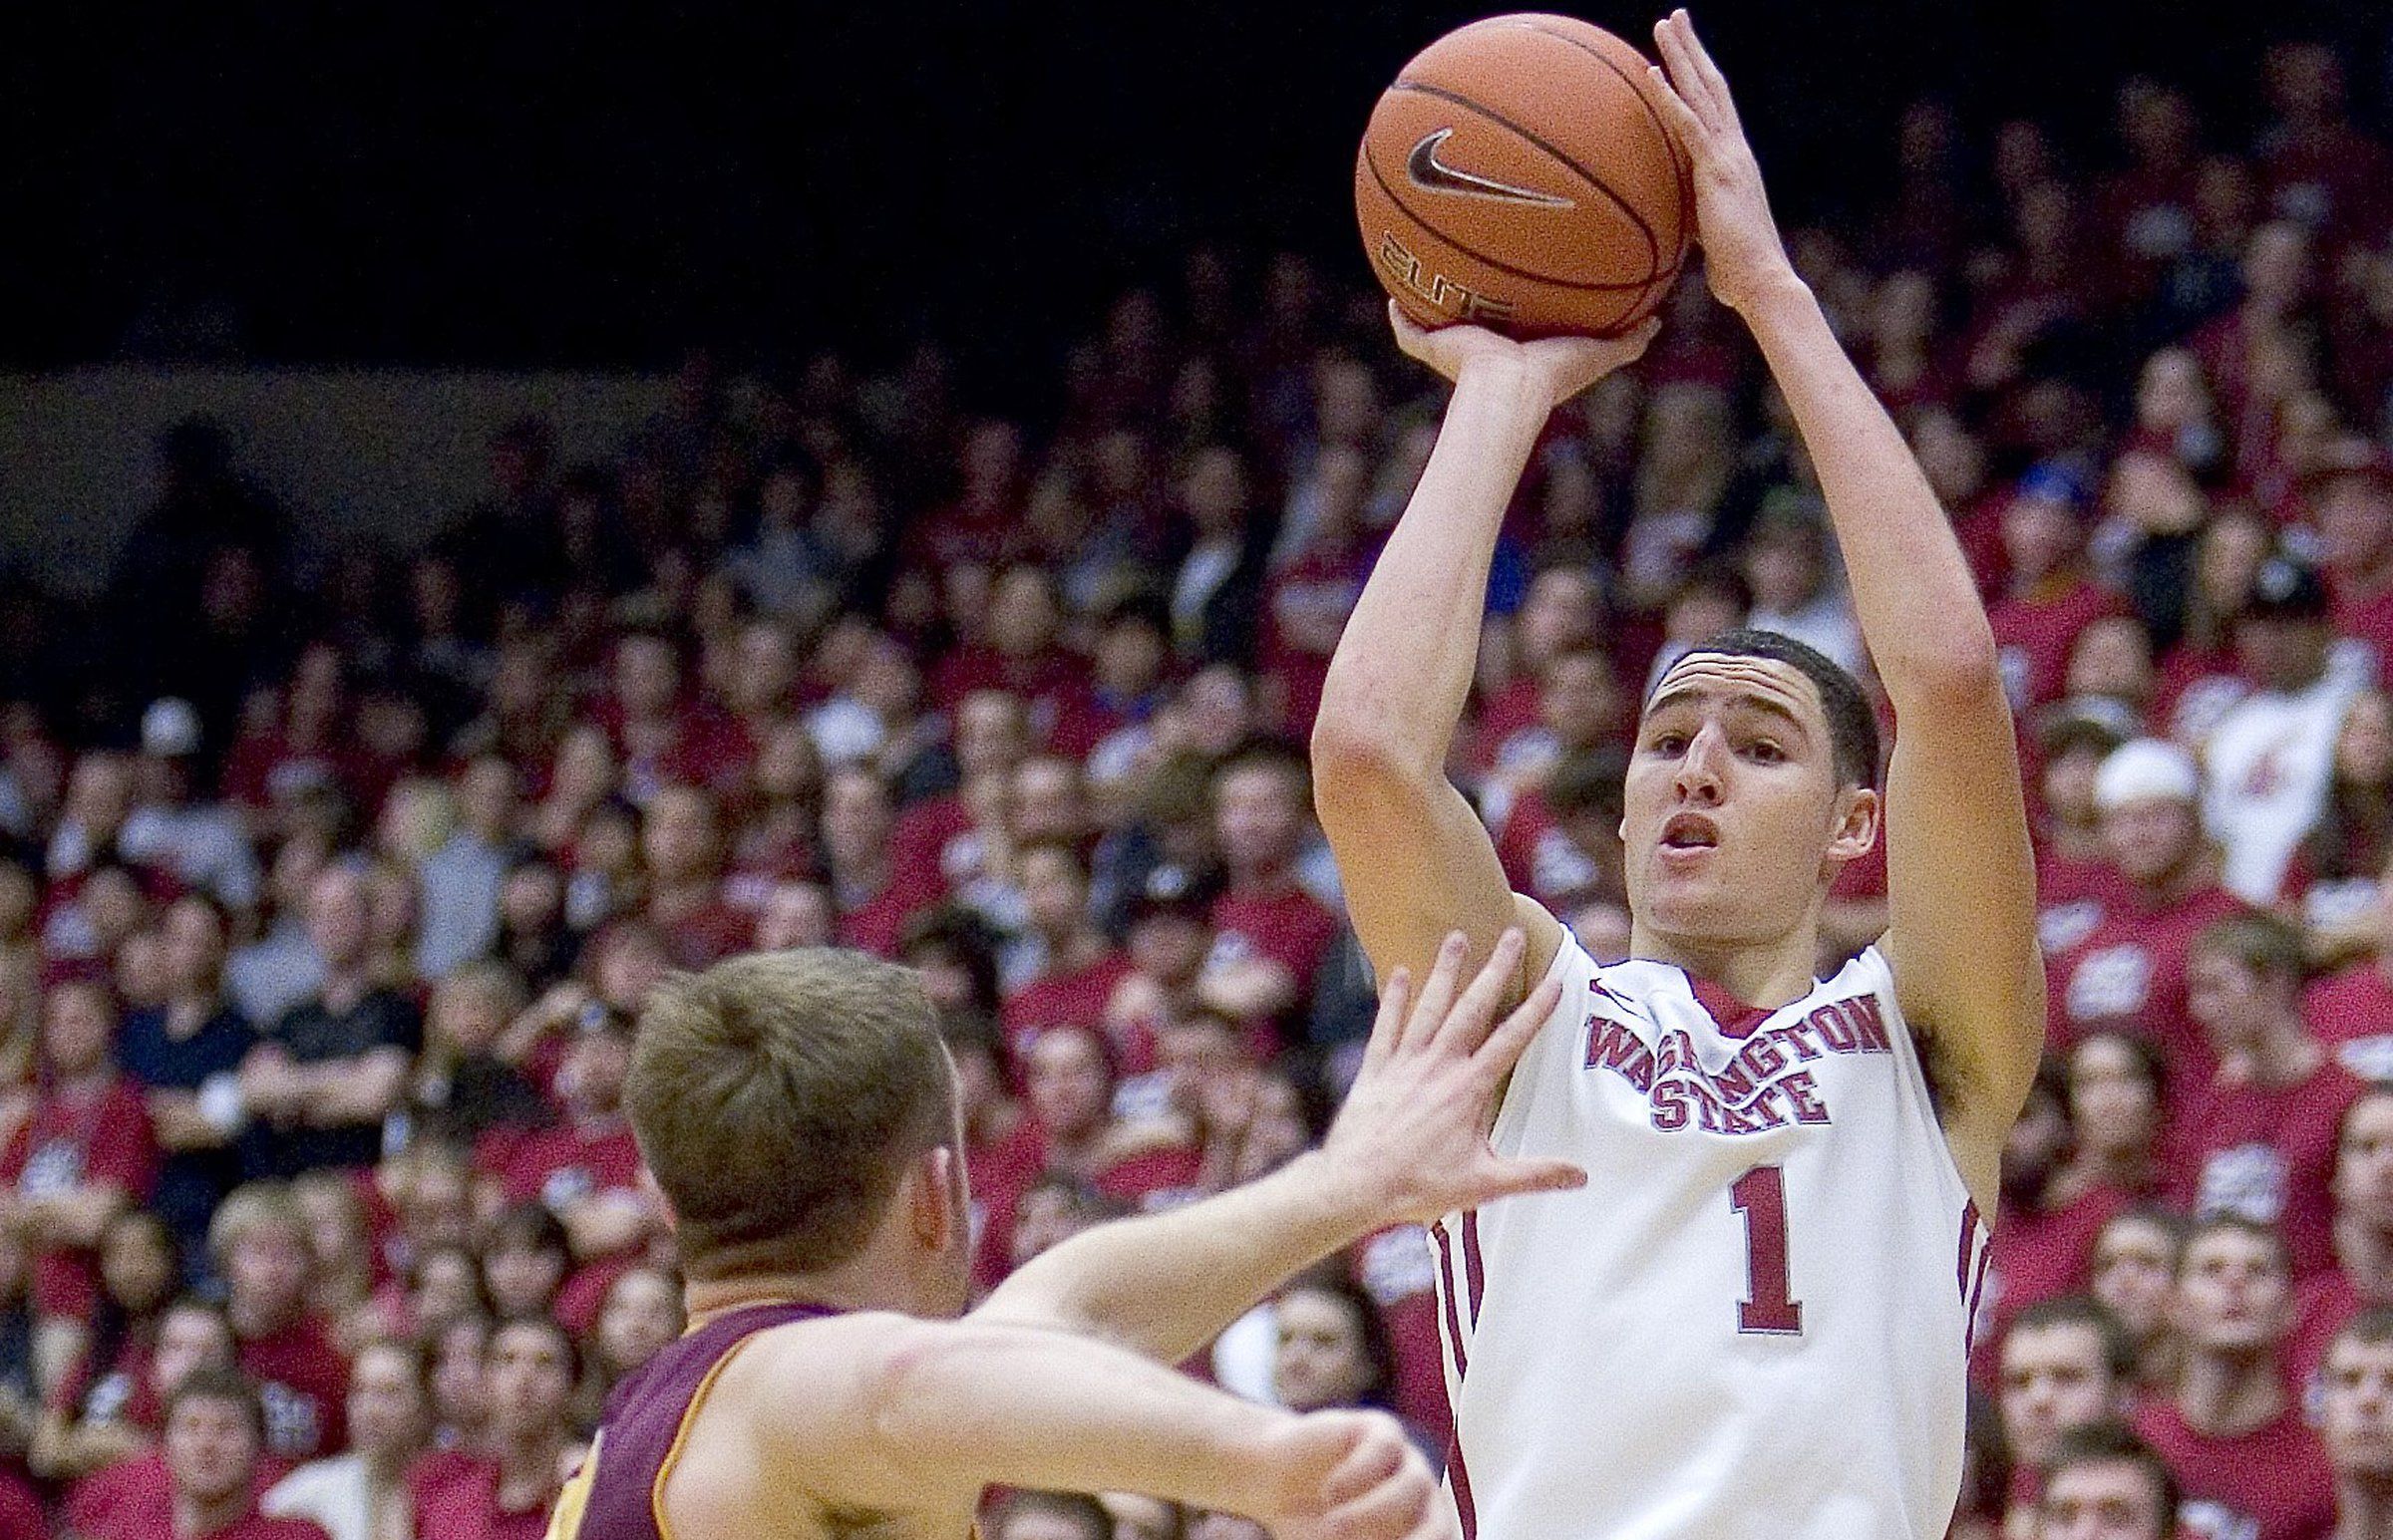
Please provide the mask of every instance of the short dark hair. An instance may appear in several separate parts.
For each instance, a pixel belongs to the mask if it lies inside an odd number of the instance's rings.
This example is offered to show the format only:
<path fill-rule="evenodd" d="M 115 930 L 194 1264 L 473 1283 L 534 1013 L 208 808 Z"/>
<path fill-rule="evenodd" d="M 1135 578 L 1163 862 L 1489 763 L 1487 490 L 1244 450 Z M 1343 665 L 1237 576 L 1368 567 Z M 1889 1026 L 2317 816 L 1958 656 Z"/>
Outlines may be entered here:
<path fill-rule="evenodd" d="M 2013 1320 L 2005 1335 L 2005 1343 L 2022 1332 L 2081 1326 L 2096 1333 L 2105 1367 L 2115 1382 L 2123 1382 L 2132 1374 L 2136 1363 L 2135 1346 L 2113 1310 L 2092 1296 L 2078 1294 L 2038 1301 L 2022 1310 Z"/>
<path fill-rule="evenodd" d="M 486 1358 L 495 1351 L 501 1335 L 511 1330 L 527 1328 L 543 1332 L 557 1344 L 565 1364 L 567 1381 L 571 1384 L 580 1384 L 583 1372 L 583 1358 L 581 1348 L 573 1333 L 550 1314 L 536 1311 L 510 1315 L 496 1323 L 491 1329 L 484 1349 Z"/>
<path fill-rule="evenodd" d="M 175 1386 L 168 1396 L 164 1410 L 169 1419 L 183 1402 L 198 1399 L 216 1400 L 231 1403 L 241 1410 L 253 1433 L 262 1445 L 265 1435 L 265 1413 L 260 1389 L 255 1382 L 237 1370 L 225 1367 L 207 1366 L 192 1371 Z"/>
<path fill-rule="evenodd" d="M 1788 664 L 1813 682 L 1819 694 L 1831 733 L 1835 770 L 1841 784 L 1877 789 L 1880 779 L 1880 742 L 1877 717 L 1868 696 L 1851 672 L 1804 642 L 1777 632 L 1742 627 L 1715 634 L 1690 649 L 1679 661 L 1698 654 L 1759 658 Z M 1679 664 L 1675 661 L 1655 686 L 1656 693 Z"/>
<path fill-rule="evenodd" d="M 482 1253 L 485 1257 L 502 1250 L 519 1249 L 556 1254 L 570 1260 L 570 1238 L 564 1224 L 547 1205 L 535 1199 L 518 1201 L 501 1210 L 493 1219 L 483 1241 Z"/>
<path fill-rule="evenodd" d="M 2229 915 L 2213 922 L 2199 933 L 2192 951 L 2227 957 L 2255 976 L 2299 986 L 2305 977 L 2307 961 L 2300 932 L 2291 924 L 2272 914 L 2257 911 Z"/>
<path fill-rule="evenodd" d="M 2360 1311 L 2336 1331 L 2330 1340 L 2329 1350 L 2346 1341 L 2370 1347 L 2393 1345 L 2393 1307 L 2371 1306 Z"/>
<path fill-rule="evenodd" d="M 2069 1430 L 2060 1437 L 2046 1471 L 2045 1484 L 2048 1493 L 2061 1472 L 2078 1465 L 2124 1463 L 2136 1465 L 2149 1480 L 2163 1526 L 2162 1537 L 2173 1534 L 2182 1496 L 2179 1482 L 2167 1461 L 2123 1422 L 2107 1418 Z"/>
<path fill-rule="evenodd" d="M 2211 1236 L 2220 1233 L 2235 1233 L 2260 1241 L 2269 1249 L 2280 1272 L 2290 1281 L 2293 1274 L 2290 1249 L 2282 1232 L 2277 1226 L 2231 1212 L 2219 1212 L 2196 1219 L 2187 1232 L 2179 1253 L 2176 1276 L 2182 1280 L 2196 1245 Z"/>

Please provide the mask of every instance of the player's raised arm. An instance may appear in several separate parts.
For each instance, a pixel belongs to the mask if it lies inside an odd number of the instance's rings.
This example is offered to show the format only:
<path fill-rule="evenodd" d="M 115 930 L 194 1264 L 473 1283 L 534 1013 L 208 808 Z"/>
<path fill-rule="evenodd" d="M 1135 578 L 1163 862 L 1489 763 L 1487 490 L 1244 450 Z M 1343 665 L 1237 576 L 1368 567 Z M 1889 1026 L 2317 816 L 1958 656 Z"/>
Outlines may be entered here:
<path fill-rule="evenodd" d="M 764 1332 L 726 1366 L 714 1394 L 754 1413 L 740 1421 L 755 1443 L 738 1453 L 764 1485 L 797 1505 L 812 1501 L 829 1516 L 968 1514 L 988 1485 L 1088 1492 L 1135 1491 L 1259 1519 L 1285 1540 L 1448 1540 L 1457 1526 L 1421 1458 L 1392 1417 L 1368 1412 L 1294 1413 L 1250 1404 L 1113 1346 L 1057 1332 L 975 1322 L 935 1323 L 876 1313 Z"/>
<path fill-rule="evenodd" d="M 1890 923 L 1885 945 L 1905 1014 L 1923 1033 L 1939 1085 L 1946 1132 L 1981 1208 L 1991 1215 L 2001 1143 L 2022 1104 L 2042 1047 L 2044 986 L 2035 933 L 2032 860 L 2012 725 L 1988 621 L 1950 526 L 1901 435 L 1852 364 L 1786 254 L 1726 83 L 1681 9 L 1655 28 L 1670 87 L 1663 104 L 1694 164 L 1699 236 L 1713 292 L 1750 326 L 1813 458 L 1851 577 L 1855 608 L 1875 664 L 1897 713 L 1897 738 L 1887 770 L 1886 821 Z"/>
<path fill-rule="evenodd" d="M 1640 354 L 1655 328 L 1650 323 L 1618 339 L 1559 338 L 1520 344 L 1474 326 L 1419 329 L 1390 309 L 1401 346 L 1456 385 L 1435 450 L 1343 632 L 1330 666 L 1311 743 L 1316 806 L 1339 866 L 1352 921 L 1378 978 L 1403 967 L 1424 978 L 1449 931 L 1464 931 L 1473 963 L 1489 955 L 1503 931 L 1518 923 L 1530 932 L 1523 979 L 1513 986 L 1511 1004 L 1548 963 L 1559 940 L 1559 925 L 1535 904 L 1512 895 L 1486 827 L 1446 774 L 1447 756 L 1475 671 L 1489 569 L 1503 515 L 1550 410 Z"/>
<path fill-rule="evenodd" d="M 1558 986 L 1546 980 L 1507 1017 L 1499 1007 L 1520 972 L 1527 939 L 1518 928 L 1506 932 L 1467 989 L 1460 988 L 1464 939 L 1450 935 L 1417 999 L 1401 969 L 1388 980 L 1363 1066 L 1322 1148 L 1241 1188 L 1188 1207 L 1091 1228 L 1017 1269 L 974 1314 L 973 1319 L 1059 1327 L 1100 1337 L 1175 1364 L 1206 1343 L 1271 1290 L 1318 1259 L 1392 1224 L 1428 1221 L 1509 1195 L 1582 1185 L 1585 1173 L 1563 1161 L 1499 1158 L 1486 1135 L 1504 1082 L 1558 998 Z"/>

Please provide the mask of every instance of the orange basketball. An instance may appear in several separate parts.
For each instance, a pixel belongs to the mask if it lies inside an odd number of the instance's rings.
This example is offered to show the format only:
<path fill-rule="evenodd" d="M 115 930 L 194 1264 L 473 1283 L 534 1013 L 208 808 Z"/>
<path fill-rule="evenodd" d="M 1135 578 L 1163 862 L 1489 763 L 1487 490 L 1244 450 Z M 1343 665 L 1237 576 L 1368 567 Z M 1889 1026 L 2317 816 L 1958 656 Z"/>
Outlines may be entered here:
<path fill-rule="evenodd" d="M 1588 23 L 1559 15 L 1520 14 L 1484 19 L 1446 35 L 1413 59 L 1375 106 L 1358 156 L 1354 188 L 1360 227 L 1375 273 L 1406 313 L 1428 327 L 1469 320 L 1519 336 L 1619 333 L 1653 312 L 1680 270 L 1693 222 L 1687 158 L 1660 115 L 1644 56 L 1628 43 Z"/>

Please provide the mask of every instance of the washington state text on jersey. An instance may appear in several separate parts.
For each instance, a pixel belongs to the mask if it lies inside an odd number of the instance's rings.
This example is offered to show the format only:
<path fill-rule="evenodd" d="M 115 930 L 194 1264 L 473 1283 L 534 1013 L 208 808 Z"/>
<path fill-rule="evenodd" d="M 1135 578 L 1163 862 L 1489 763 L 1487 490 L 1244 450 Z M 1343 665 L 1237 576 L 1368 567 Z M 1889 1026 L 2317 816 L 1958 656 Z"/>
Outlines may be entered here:
<path fill-rule="evenodd" d="M 1584 1067 L 1612 1070 L 1650 1099 L 1652 1126 L 1667 1133 L 1694 1125 L 1713 1133 L 1752 1134 L 1797 1123 L 1824 1124 L 1834 1120 L 1811 1072 L 1792 1067 L 1831 1055 L 1890 1053 L 1882 1012 L 1876 996 L 1864 994 L 1822 1005 L 1793 1023 L 1759 1032 L 1717 1074 L 1704 1069 L 1691 1036 L 1675 1028 L 1662 1033 L 1657 1046 L 1647 1047 L 1631 1021 L 1606 1014 L 1600 1004 L 1589 1007 Z M 1589 991 L 1598 1002 L 1610 1001 L 1626 1015 L 1628 1007 L 1596 980 Z"/>

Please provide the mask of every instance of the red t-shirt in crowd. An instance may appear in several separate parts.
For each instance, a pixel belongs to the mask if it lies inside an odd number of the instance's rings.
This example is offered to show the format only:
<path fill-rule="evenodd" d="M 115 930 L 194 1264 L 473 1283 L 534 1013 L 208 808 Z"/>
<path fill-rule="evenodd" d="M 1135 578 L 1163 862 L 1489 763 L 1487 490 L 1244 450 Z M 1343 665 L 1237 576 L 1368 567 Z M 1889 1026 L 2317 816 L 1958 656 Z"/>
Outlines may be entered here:
<path fill-rule="evenodd" d="M 1275 886 L 1232 887 L 1214 900 L 1211 916 L 1216 935 L 1213 957 L 1226 962 L 1257 955 L 1283 965 L 1295 980 L 1297 1011 L 1309 1000 L 1314 980 L 1337 935 L 1338 919 L 1298 884 L 1288 881 Z"/>
<path fill-rule="evenodd" d="M 54 1090 L 44 1094 L 27 1120 L 16 1129 L 0 1154 L 0 1182 L 14 1188 L 20 1200 L 56 1195 L 90 1184 L 114 1185 L 138 1204 L 151 1196 L 159 1162 L 154 1130 L 141 1087 L 118 1076 L 95 1095 L 77 1095 Z M 45 1248 L 36 1253 L 33 1288 L 35 1308 L 44 1315 L 87 1318 L 100 1301 L 95 1255 L 90 1250 Z"/>
<path fill-rule="evenodd" d="M 1041 1032 L 1057 1027 L 1077 1027 L 1104 1030 L 1113 993 L 1134 968 L 1126 952 L 1113 948 L 1086 966 L 1069 972 L 1043 974 L 1019 988 L 1004 1002 L 1001 1015 L 1005 1038 L 1015 1062 L 1020 1063 L 1032 1040 Z M 1137 1063 L 1117 1057 L 1116 1070 L 1122 1078 L 1145 1073 L 1153 1067 L 1153 1043 L 1145 1042 L 1146 1061 Z M 1114 1039 L 1117 1056 L 1127 1045 Z"/>
<path fill-rule="evenodd" d="M 2015 1204 L 2006 1206 L 1995 1223 L 1980 1304 L 1984 1326 L 1976 1338 L 1982 1351 L 1977 1368 L 1981 1379 L 1991 1377 L 1994 1353 L 2019 1313 L 2034 1304 L 2087 1290 L 2093 1250 L 2104 1224 L 2130 1204 L 2126 1196 L 2111 1188 L 2097 1186 L 2053 1210 L 2037 1212 Z"/>
<path fill-rule="evenodd" d="M 2081 631 L 2094 621 L 2124 610 L 2120 596 L 2082 578 L 2052 597 L 2007 596 L 1990 605 L 1988 618 L 1997 647 L 2005 687 L 2015 712 L 2027 713 L 2056 700 L 2063 692 L 2070 654 Z"/>
<path fill-rule="evenodd" d="M 1501 763 L 1507 745 L 1516 735 L 1541 726 L 1540 690 L 1537 679 L 1525 673 L 1509 682 L 1484 704 L 1470 742 L 1473 766 L 1484 773 Z"/>
<path fill-rule="evenodd" d="M 155 1433 L 163 1424 L 163 1402 L 154 1379 L 154 1327 L 145 1326 L 127 1331 L 110 1363 L 94 1363 L 88 1349 L 47 1397 L 46 1406 L 68 1419 L 109 1421 Z"/>
<path fill-rule="evenodd" d="M 2206 1535 L 2252 1535 L 2254 1540 L 2327 1540 L 2335 1524 L 2332 1475 L 2321 1444 L 2296 1405 L 2289 1405 L 2280 1417 L 2257 1430 L 2232 1438 L 2212 1437 L 2188 1427 L 2174 1402 L 2157 1400 L 2147 1403 L 2132 1419 L 2136 1432 L 2158 1451 L 2178 1476 L 2187 1499 L 2180 1516 L 2189 1532 Z M 2238 1520 L 2257 1527 L 2253 1531 L 2236 1527 Z"/>
<path fill-rule="evenodd" d="M 48 1533 L 39 1496 L 32 1487 L 13 1473 L 0 1471 L 0 1540 L 44 1540 Z"/>
<path fill-rule="evenodd" d="M 2331 1184 L 2340 1118 L 2366 1087 L 2330 1058 L 2307 1078 L 2289 1086 L 2267 1087 L 2219 1081 L 2187 1088 L 2172 1118 L 2173 1201 L 2199 1214 L 2231 1213 L 2281 1228 L 2298 1282 L 2333 1265 Z"/>
<path fill-rule="evenodd" d="M 839 944 L 884 958 L 895 958 L 907 920 L 921 907 L 894 875 L 886 886 L 863 902 L 844 911 L 836 922 Z"/>
<path fill-rule="evenodd" d="M 2186 969 L 2191 945 L 2204 929 L 2218 920 L 2246 911 L 2243 903 L 2224 889 L 2212 886 L 2155 910 L 2132 898 L 2106 905 L 2104 917 L 2078 945 L 2051 959 L 2048 968 L 2050 1053 L 2064 1054 L 2079 1040 L 2095 1030 L 2116 1030 L 2148 1039 L 2162 1049 L 2172 1069 L 2172 1090 L 2206 1084 L 2216 1071 L 2216 1056 L 2187 1009 Z"/>
<path fill-rule="evenodd" d="M 751 949 L 754 943 L 754 917 L 724 899 L 719 898 L 670 923 L 657 920 L 674 966 L 695 971 Z"/>
<path fill-rule="evenodd" d="M 2341 1269 L 2327 1269 L 2298 1286 L 2295 1296 L 2295 1325 L 2283 1348 L 2288 1388 L 2314 1425 L 2318 1422 L 2324 1361 L 2336 1334 L 2368 1305 Z"/>
<path fill-rule="evenodd" d="M 1559 912 L 1599 884 L 1604 870 L 1596 856 L 1574 841 L 1554 816 L 1540 788 L 1530 787 L 1517 796 L 1495 844 L 1511 887 Z"/>
<path fill-rule="evenodd" d="M 2364 1079 L 2393 1079 L 2393 981 L 2388 980 L 2381 964 L 2372 961 L 2356 966 L 2313 984 L 2303 998 L 2303 1016 L 2313 1035 L 2332 1050 L 2345 1070 Z"/>
<path fill-rule="evenodd" d="M 889 840 L 891 885 L 911 908 L 926 907 L 942 900 L 957 886 L 978 874 L 982 863 L 980 836 L 968 802 L 960 792 L 928 798 L 904 808 L 897 816 Z"/>
<path fill-rule="evenodd" d="M 1370 568 L 1370 552 L 1358 545 L 1335 548 L 1308 548 L 1267 583 L 1263 604 L 1261 673 L 1279 684 L 1282 704 L 1280 731 L 1299 740 L 1309 735 L 1318 712 L 1330 654 L 1306 650 L 1292 639 L 1293 632 L 1325 615 L 1341 622 L 1352 612 Z"/>
<path fill-rule="evenodd" d="M 519 1135 L 502 1145 L 485 1145 L 493 1156 L 504 1155 L 503 1163 L 488 1166 L 510 1203 L 536 1199 L 556 1211 L 599 1192 L 637 1189 L 642 1163 L 629 1125 L 619 1119 L 597 1127 L 566 1125 Z"/>
<path fill-rule="evenodd" d="M 1380 1231 L 1353 1247 L 1348 1256 L 1351 1279 L 1374 1302 L 1384 1326 L 1393 1363 L 1393 1383 L 1389 1387 L 1392 1410 L 1441 1443 L 1451 1434 L 1451 1416 L 1445 1383 L 1443 1349 L 1439 1328 L 1434 1256 L 1427 1232 L 1414 1224 Z"/>
<path fill-rule="evenodd" d="M 981 1229 L 975 1273 L 993 1283 L 1011 1270 L 1013 1239 L 1021 1196 L 1050 1168 L 1047 1135 L 1035 1119 L 1026 1117 L 997 1145 L 967 1153 Z M 1172 1145 L 1138 1152 L 1113 1162 L 1097 1173 L 1089 1185 L 1102 1194 L 1144 1210 L 1167 1208 L 1191 1196 L 1201 1167 L 1201 1151 L 1190 1146 Z"/>
<path fill-rule="evenodd" d="M 499 1499 L 500 1471 L 496 1461 L 479 1458 L 421 1463 L 409 1476 L 415 1514 L 415 1533 L 422 1540 L 540 1540 L 546 1530 L 547 1502 L 516 1512 L 503 1509 Z"/>
<path fill-rule="evenodd" d="M 2079 859 L 2045 847 L 2036 852 L 2036 880 L 2039 943 L 2047 956 L 2057 956 L 2079 945 L 2107 916 L 2115 905 L 2129 900 L 2128 886 L 2114 867 L 2104 861 Z"/>
<path fill-rule="evenodd" d="M 66 1531 L 87 1540 L 173 1540 L 171 1478 L 163 1455 L 155 1450 L 108 1467 L 76 1484 L 63 1506 Z M 322 1531 L 309 1521 L 257 1520 L 253 1512 L 248 1522 L 304 1524 L 299 1531 L 232 1528 L 215 1532 L 208 1540 L 227 1535 L 246 1536 L 248 1540 L 322 1540 Z M 259 1497 L 291 1467 L 283 1460 L 261 1459 L 252 1481 L 252 1497 Z"/>
<path fill-rule="evenodd" d="M 290 1461 L 304 1460 L 341 1451 L 346 1446 L 345 1401 L 349 1381 L 349 1365 L 321 1321 L 308 1315 L 275 1335 L 238 1342 L 235 1355 L 238 1368 L 259 1384 L 265 1408 L 268 1452 Z"/>

